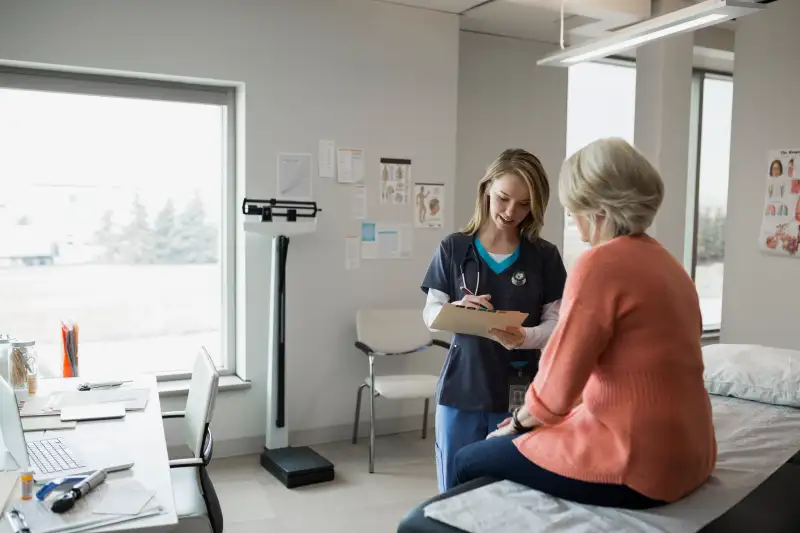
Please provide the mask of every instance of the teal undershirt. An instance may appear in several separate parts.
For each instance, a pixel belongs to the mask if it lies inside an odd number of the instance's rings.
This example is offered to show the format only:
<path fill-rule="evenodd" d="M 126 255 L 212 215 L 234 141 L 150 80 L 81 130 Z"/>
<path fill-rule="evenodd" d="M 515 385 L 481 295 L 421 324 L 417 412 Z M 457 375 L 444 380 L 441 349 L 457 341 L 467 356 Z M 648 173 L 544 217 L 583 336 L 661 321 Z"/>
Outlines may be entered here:
<path fill-rule="evenodd" d="M 519 244 L 512 254 L 502 261 L 496 261 L 485 248 L 479 240 L 475 238 L 475 246 L 480 256 L 483 260 L 495 274 L 501 274 L 515 263 L 519 256 L 520 245 Z M 529 363 L 523 361 L 521 362 L 512 362 L 511 365 L 518 370 L 524 367 Z"/>
<path fill-rule="evenodd" d="M 505 259 L 499 262 L 494 259 L 478 239 L 475 239 L 475 246 L 480 256 L 495 274 L 500 274 L 509 268 L 518 259 L 520 247 L 519 244 L 516 249 Z"/>

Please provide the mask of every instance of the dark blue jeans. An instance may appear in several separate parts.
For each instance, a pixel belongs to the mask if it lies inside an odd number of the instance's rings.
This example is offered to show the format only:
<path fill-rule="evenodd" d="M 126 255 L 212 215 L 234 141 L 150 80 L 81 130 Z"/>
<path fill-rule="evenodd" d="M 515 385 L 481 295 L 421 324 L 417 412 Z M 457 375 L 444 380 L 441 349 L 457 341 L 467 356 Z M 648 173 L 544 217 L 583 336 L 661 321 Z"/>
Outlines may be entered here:
<path fill-rule="evenodd" d="M 496 437 L 472 444 L 460 450 L 455 457 L 456 485 L 481 477 L 490 477 L 518 483 L 562 499 L 589 505 L 633 509 L 647 509 L 666 504 L 645 496 L 624 485 L 618 485 L 586 482 L 564 477 L 539 467 L 521 454 L 513 443 L 514 436 Z"/>

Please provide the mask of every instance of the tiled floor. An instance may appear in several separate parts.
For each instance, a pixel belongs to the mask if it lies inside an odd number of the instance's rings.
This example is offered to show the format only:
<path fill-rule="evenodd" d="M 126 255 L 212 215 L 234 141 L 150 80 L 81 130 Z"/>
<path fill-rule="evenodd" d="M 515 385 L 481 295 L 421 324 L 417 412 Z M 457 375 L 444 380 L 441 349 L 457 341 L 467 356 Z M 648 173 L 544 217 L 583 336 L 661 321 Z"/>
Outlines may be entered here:
<path fill-rule="evenodd" d="M 225 531 L 233 533 L 293 533 L 318 531 L 328 533 L 395 533 L 399 521 L 411 508 L 436 493 L 436 478 L 432 435 L 423 441 L 417 432 L 377 438 L 375 472 L 369 475 L 367 439 L 362 439 L 355 445 L 345 442 L 314 446 L 315 450 L 333 462 L 336 470 L 336 478 L 333 482 L 289 490 L 261 468 L 256 455 L 211 460 L 210 473 L 224 512 Z"/>

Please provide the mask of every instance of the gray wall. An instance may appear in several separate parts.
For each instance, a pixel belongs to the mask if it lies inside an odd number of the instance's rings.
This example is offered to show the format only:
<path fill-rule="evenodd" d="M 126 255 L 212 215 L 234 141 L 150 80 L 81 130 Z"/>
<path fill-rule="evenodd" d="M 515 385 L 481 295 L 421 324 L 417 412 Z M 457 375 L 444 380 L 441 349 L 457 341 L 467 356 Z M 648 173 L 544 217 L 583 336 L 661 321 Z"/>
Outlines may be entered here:
<path fill-rule="evenodd" d="M 800 259 L 779 258 L 762 255 L 758 247 L 759 229 L 762 217 L 768 149 L 800 148 L 800 108 L 798 104 L 798 89 L 800 82 L 797 53 L 800 48 L 800 34 L 797 30 L 797 22 L 800 18 L 800 1 L 784 0 L 771 6 L 764 12 L 741 19 L 735 45 L 733 117 L 724 281 L 722 342 L 757 343 L 786 348 L 800 348 L 800 331 L 798 315 Z"/>
<path fill-rule="evenodd" d="M 458 148 L 455 223 L 457 228 L 463 227 L 468 221 L 474 209 L 477 184 L 489 164 L 506 148 L 521 148 L 529 150 L 540 158 L 550 178 L 551 192 L 543 236 L 558 246 L 562 247 L 564 215 L 557 198 L 557 175 L 566 153 L 567 101 L 568 70 L 560 67 L 536 67 L 536 61 L 554 50 L 550 45 L 466 32 L 461 32 L 458 95 Z"/>
<path fill-rule="evenodd" d="M 276 154 L 281 151 L 314 152 L 321 137 L 366 150 L 369 184 L 377 184 L 379 156 L 412 158 L 414 179 L 446 182 L 449 199 L 454 194 L 459 30 L 457 16 L 366 0 L 241 0 L 221 2 L 210 0 L 70 1 L 33 0 L 3 3 L 0 7 L 0 59 L 239 82 L 245 84 L 246 108 L 242 139 L 246 144 L 246 186 L 238 194 L 267 198 L 275 192 Z M 318 234 L 293 240 L 289 259 L 288 362 L 288 416 L 294 441 L 345 438 L 353 411 L 356 387 L 367 373 L 367 361 L 354 351 L 354 315 L 359 306 L 422 307 L 424 299 L 418 286 L 438 242 L 453 226 L 452 208 L 442 231 L 416 231 L 413 260 L 362 264 L 361 270 L 345 272 L 343 236 L 357 232 L 360 225 L 351 216 L 352 191 L 329 181 L 316 181 L 315 194 L 324 210 Z M 227 451 L 255 451 L 262 444 L 265 427 L 265 351 L 267 336 L 269 242 L 261 236 L 247 235 L 245 248 L 247 377 L 254 384 L 249 391 L 223 393 L 218 400 L 213 430 L 221 442 L 239 442 Z M 438 373 L 444 357 L 441 353 L 429 353 L 379 368 L 383 371 Z M 378 204 L 377 186 L 369 188 L 369 216 L 381 221 L 411 222 L 411 208 L 384 208 Z M 396 420 L 404 416 L 417 428 L 422 402 L 402 404 L 378 401 L 379 417 Z M 181 408 L 178 399 L 164 401 L 166 409 Z"/>

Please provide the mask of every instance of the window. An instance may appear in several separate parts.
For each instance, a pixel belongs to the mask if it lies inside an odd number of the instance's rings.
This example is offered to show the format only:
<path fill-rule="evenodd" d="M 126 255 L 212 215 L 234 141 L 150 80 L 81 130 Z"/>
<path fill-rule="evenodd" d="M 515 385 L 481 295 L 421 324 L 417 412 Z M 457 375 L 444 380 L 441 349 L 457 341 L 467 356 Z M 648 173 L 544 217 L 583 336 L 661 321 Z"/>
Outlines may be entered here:
<path fill-rule="evenodd" d="M 719 330 L 721 325 L 722 295 L 724 268 L 724 229 L 726 214 L 729 172 L 733 85 L 733 78 L 698 72 L 695 75 L 695 99 L 699 104 L 699 120 L 695 126 L 699 128 L 698 170 L 696 174 L 697 186 L 689 188 L 697 191 L 695 197 L 689 199 L 695 204 L 693 274 L 700 299 L 705 331 Z"/>
<path fill-rule="evenodd" d="M 569 68 L 567 134 L 567 156 L 599 138 L 620 137 L 632 143 L 634 136 L 636 81 L 636 69 L 634 63 L 582 63 Z M 563 254 L 565 264 L 568 270 L 579 255 L 589 247 L 581 241 L 577 226 L 569 215 L 565 215 L 565 224 Z"/>
<path fill-rule="evenodd" d="M 234 359 L 233 288 L 233 175 L 231 158 L 233 139 L 233 93 L 229 89 L 96 77 L 7 70 L 0 73 L 0 144 L 4 150 L 0 163 L 0 295 L 0 328 L 13 337 L 35 340 L 43 373 L 61 375 L 61 320 L 73 320 L 79 324 L 80 372 L 82 378 L 143 372 L 175 377 L 189 372 L 200 344 L 206 346 L 223 372 L 232 372 Z"/>

